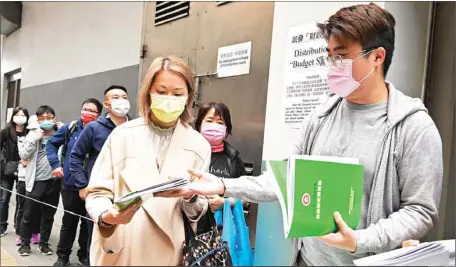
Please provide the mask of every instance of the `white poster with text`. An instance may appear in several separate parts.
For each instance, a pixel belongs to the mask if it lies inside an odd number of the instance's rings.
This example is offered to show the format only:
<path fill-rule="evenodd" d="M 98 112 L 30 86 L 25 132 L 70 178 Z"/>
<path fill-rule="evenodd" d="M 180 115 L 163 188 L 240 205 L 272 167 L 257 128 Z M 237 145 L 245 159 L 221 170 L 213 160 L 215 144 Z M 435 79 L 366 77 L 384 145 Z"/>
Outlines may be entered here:
<path fill-rule="evenodd" d="M 243 43 L 218 48 L 217 65 L 217 74 L 219 78 L 235 76 L 249 74 L 250 70 L 251 52 L 251 48 L 252 43 L 251 41 Z"/>
<path fill-rule="evenodd" d="M 302 25 L 291 28 L 288 34 L 285 55 L 284 82 L 285 90 L 284 113 L 284 121 L 286 126 L 293 129 L 299 129 L 305 117 L 309 115 L 315 107 L 321 104 L 329 91 L 327 83 L 327 67 L 324 66 L 323 60 L 327 55 L 327 42 L 319 31 L 315 22 L 310 24 Z"/>

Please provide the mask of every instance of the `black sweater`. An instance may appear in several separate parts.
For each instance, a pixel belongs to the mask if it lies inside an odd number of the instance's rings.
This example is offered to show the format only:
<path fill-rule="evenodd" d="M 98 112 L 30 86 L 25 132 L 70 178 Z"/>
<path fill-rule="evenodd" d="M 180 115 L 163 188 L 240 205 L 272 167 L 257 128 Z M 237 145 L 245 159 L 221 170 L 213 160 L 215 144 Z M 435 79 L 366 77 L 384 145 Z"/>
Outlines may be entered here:
<path fill-rule="evenodd" d="M 212 153 L 211 158 L 211 163 L 209 169 L 209 173 L 221 178 L 238 178 L 241 176 L 246 175 L 245 167 L 243 162 L 239 155 L 239 151 L 232 147 L 229 143 L 225 141 L 224 144 L 225 149 L 221 152 Z"/>

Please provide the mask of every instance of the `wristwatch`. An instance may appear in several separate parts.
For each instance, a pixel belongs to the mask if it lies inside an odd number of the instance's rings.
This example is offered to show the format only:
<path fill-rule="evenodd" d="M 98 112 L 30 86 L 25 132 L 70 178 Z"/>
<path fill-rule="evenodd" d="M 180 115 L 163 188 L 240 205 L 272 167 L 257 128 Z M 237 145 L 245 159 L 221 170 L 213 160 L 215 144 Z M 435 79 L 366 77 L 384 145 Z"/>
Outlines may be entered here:
<path fill-rule="evenodd" d="M 97 223 L 99 227 L 108 228 L 110 228 L 114 225 L 103 222 L 102 217 L 108 210 L 107 209 L 100 213 L 100 214 L 98 218 L 98 222 Z"/>

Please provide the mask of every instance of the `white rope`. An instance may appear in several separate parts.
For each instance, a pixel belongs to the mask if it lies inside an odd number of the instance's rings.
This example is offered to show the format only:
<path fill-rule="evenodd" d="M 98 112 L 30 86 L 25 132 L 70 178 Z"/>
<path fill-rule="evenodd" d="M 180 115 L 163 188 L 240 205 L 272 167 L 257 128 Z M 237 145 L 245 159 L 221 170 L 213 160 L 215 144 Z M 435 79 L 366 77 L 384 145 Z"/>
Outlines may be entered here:
<path fill-rule="evenodd" d="M 66 210 L 49 204 L 32 198 L 27 196 L 5 188 L 1 186 L 0 185 L 0 189 L 3 190 L 7 191 L 11 193 L 25 198 L 39 203 L 62 211 L 87 220 L 94 221 L 90 218 L 85 216 L 82 216 L 73 212 L 69 211 Z M 210 155 L 210 154 L 206 156 L 206 158 L 202 161 L 202 165 L 199 170 L 200 171 L 202 171 L 204 167 L 205 164 L 204 164 Z M 200 159 L 202 159 L 202 157 L 197 154 Z"/>
<path fill-rule="evenodd" d="M 11 193 L 25 198 L 48 206 L 67 213 L 83 218 L 87 220 L 94 221 L 90 218 L 85 216 L 82 216 L 73 212 L 69 211 L 66 210 L 49 204 L 32 198 L 25 195 L 20 194 L 15 191 L 14 192 L 5 188 L 1 186 L 0 185 L 0 189 L 3 190 L 7 191 Z"/>

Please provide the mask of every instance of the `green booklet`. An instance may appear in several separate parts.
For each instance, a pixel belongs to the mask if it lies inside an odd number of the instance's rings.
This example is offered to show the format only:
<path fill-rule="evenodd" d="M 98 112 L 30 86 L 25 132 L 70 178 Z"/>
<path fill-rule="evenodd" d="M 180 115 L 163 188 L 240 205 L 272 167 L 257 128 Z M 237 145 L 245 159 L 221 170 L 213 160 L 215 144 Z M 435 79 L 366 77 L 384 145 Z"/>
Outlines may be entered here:
<path fill-rule="evenodd" d="M 293 155 L 286 161 L 266 161 L 266 176 L 271 179 L 281 206 L 285 237 L 291 238 L 319 236 L 335 232 L 339 229 L 334 220 L 334 212 L 338 211 L 349 227 L 356 229 L 360 220 L 361 206 L 363 195 L 364 169 L 357 159 L 332 157 Z"/>

